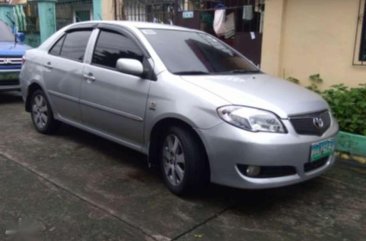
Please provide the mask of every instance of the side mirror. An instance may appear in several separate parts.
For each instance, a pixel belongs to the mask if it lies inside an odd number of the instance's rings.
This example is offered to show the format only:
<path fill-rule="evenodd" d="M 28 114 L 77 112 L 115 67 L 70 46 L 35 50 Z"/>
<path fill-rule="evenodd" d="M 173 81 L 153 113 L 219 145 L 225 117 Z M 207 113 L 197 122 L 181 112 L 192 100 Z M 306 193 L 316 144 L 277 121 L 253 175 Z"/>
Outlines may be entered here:
<path fill-rule="evenodd" d="M 125 58 L 121 58 L 117 60 L 116 69 L 121 72 L 141 77 L 144 73 L 144 69 L 142 64 L 140 61 L 133 59 Z"/>

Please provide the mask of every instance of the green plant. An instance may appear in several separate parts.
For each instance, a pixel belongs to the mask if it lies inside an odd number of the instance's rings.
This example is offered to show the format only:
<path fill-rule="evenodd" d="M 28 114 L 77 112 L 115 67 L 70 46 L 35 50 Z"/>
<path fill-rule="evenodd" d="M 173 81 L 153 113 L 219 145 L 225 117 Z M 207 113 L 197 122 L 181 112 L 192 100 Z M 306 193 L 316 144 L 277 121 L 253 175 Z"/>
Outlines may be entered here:
<path fill-rule="evenodd" d="M 319 85 L 323 83 L 323 79 L 321 78 L 320 74 L 315 74 L 310 76 L 309 77 L 310 85 L 305 87 L 308 88 L 308 89 L 320 94 L 321 92 Z M 296 84 L 300 84 L 300 80 L 294 77 L 291 77 L 291 76 L 286 79 L 291 82 Z"/>
<path fill-rule="evenodd" d="M 342 84 L 337 85 L 333 85 L 330 89 L 326 90 L 321 93 L 323 97 L 329 104 L 334 115 L 338 121 L 341 129 L 343 131 L 349 132 L 362 135 L 366 135 L 366 84 L 362 84 L 355 88 L 350 88 Z"/>
<path fill-rule="evenodd" d="M 299 79 L 292 77 L 288 77 L 287 80 L 291 82 L 296 84 L 300 84 L 300 83 Z"/>
<path fill-rule="evenodd" d="M 320 74 L 316 74 L 309 76 L 309 79 L 311 83 L 309 86 L 307 86 L 308 89 L 320 94 L 321 92 L 320 87 L 319 89 L 319 85 L 323 83 L 323 79 L 321 78 Z"/>
<path fill-rule="evenodd" d="M 338 121 L 341 130 L 343 131 L 366 136 L 366 84 L 360 84 L 357 88 L 352 88 L 348 87 L 343 84 L 334 85 L 329 89 L 322 91 L 319 87 L 323 82 L 323 80 L 319 74 L 315 74 L 308 77 L 311 83 L 307 88 L 321 95 L 328 103 L 331 109 L 333 114 Z M 293 77 L 290 77 L 286 80 L 299 84 L 300 82 L 299 80 Z"/>

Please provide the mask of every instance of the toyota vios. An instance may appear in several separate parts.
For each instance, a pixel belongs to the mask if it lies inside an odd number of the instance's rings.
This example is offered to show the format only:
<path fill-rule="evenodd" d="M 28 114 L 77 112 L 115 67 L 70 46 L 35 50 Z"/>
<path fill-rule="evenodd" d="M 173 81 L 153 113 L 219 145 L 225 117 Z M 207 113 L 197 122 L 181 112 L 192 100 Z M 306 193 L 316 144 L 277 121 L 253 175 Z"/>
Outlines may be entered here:
<path fill-rule="evenodd" d="M 29 111 L 36 130 L 42 133 L 51 133 L 61 121 L 147 154 L 150 163 L 160 165 L 165 183 L 172 192 L 179 194 L 202 187 L 207 181 L 238 188 L 251 189 L 272 188 L 301 182 L 316 177 L 331 167 L 335 160 L 334 150 L 338 124 L 332 115 L 326 102 L 317 94 L 289 82 L 264 74 L 241 54 L 214 37 L 203 32 L 174 26 L 144 23 L 95 21 L 73 24 L 57 32 L 38 48 L 27 52 L 20 76 L 25 108 Z"/>

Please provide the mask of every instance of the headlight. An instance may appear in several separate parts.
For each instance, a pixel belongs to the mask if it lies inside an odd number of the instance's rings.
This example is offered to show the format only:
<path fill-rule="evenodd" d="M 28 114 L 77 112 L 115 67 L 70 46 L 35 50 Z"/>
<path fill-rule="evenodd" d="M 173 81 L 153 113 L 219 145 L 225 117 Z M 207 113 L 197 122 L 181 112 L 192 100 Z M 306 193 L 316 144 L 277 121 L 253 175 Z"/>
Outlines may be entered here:
<path fill-rule="evenodd" d="M 225 121 L 233 125 L 242 129 L 254 132 L 262 132 L 283 133 L 287 133 L 282 123 L 276 115 L 268 111 L 261 110 L 253 108 L 240 106 L 224 106 L 217 109 L 219 116 Z"/>

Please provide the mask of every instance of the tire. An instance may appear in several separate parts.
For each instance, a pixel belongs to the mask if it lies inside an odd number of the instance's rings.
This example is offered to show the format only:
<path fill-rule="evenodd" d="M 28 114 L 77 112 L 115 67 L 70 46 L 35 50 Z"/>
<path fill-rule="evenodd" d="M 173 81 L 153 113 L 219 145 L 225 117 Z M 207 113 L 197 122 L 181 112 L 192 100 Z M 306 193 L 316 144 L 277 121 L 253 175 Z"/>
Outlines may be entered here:
<path fill-rule="evenodd" d="M 59 122 L 58 121 L 54 119 L 52 110 L 47 98 L 42 90 L 37 90 L 32 93 L 30 104 L 31 104 L 31 115 L 32 121 L 34 126 L 37 131 L 43 134 L 50 134 L 54 132 L 57 128 L 59 124 Z"/>
<path fill-rule="evenodd" d="M 209 170 L 205 153 L 204 148 L 192 131 L 179 127 L 171 127 L 164 134 L 159 146 L 159 158 L 161 171 L 165 184 L 170 191 L 177 195 L 182 195 L 195 192 L 201 190 L 209 182 Z"/>

